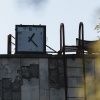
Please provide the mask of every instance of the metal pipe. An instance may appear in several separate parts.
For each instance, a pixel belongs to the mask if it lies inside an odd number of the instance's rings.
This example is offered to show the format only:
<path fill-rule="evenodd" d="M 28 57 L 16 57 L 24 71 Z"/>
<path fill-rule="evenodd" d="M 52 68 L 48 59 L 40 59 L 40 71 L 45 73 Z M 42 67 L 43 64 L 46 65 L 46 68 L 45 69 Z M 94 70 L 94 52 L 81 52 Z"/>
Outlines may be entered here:
<path fill-rule="evenodd" d="M 46 45 L 48 48 L 54 51 L 54 53 L 59 53 L 50 47 L 51 46 Z"/>
<path fill-rule="evenodd" d="M 11 42 L 11 44 L 15 45 L 15 43 Z"/>
<path fill-rule="evenodd" d="M 7 42 L 8 45 L 7 50 L 7 54 L 11 54 L 11 34 L 9 34 L 8 37 L 8 44 Z"/>
<path fill-rule="evenodd" d="M 84 26 L 82 22 L 80 22 L 79 27 L 79 45 L 81 48 L 82 57 L 83 67 L 83 72 L 84 86 L 84 96 L 85 100 L 87 100 L 86 93 L 86 81 L 85 77 L 86 79 L 85 70 L 85 62 L 84 49 Z M 81 43 L 81 34 L 82 36 L 82 46 Z"/>
<path fill-rule="evenodd" d="M 11 38 L 12 36 L 15 40 L 15 37 L 11 35 Z"/>
<path fill-rule="evenodd" d="M 62 55 L 62 47 L 63 49 L 62 42 L 62 35 L 63 35 L 61 31 L 62 31 L 61 28 L 62 30 L 62 25 L 60 25 L 60 52 Z"/>
<path fill-rule="evenodd" d="M 61 35 L 60 40 L 61 38 L 60 42 L 61 40 L 60 48 L 61 46 L 60 50 L 63 46 L 63 60 L 64 72 L 64 77 L 65 91 L 65 100 L 67 100 L 68 95 L 67 97 L 68 91 L 68 82 L 67 71 L 67 67 L 66 69 L 67 65 L 66 67 L 67 63 L 67 59 L 65 57 L 65 34 L 64 25 L 65 24 L 61 23 L 60 28 L 60 37 Z M 63 41 L 63 45 L 62 44 Z"/>

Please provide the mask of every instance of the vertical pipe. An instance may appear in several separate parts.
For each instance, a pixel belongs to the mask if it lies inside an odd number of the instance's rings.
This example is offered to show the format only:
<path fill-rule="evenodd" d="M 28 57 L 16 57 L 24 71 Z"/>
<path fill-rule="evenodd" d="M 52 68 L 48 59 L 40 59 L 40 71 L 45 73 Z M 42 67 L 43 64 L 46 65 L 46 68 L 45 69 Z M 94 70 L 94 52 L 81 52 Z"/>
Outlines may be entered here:
<path fill-rule="evenodd" d="M 82 45 L 83 41 L 81 44 L 81 28 L 82 22 L 80 22 L 79 25 L 79 39 L 78 44 L 79 48 L 78 48 L 80 53 L 82 53 Z"/>
<path fill-rule="evenodd" d="M 65 24 L 61 23 L 60 30 L 61 38 L 62 36 L 63 40 L 61 43 L 63 42 L 63 59 L 64 73 L 64 77 L 65 91 L 65 100 L 67 100 L 68 88 L 68 82 L 67 79 L 68 81 L 67 76 L 67 67 L 66 69 L 67 65 L 66 67 L 67 63 L 67 59 L 65 59 L 65 38 L 64 25 Z"/>
<path fill-rule="evenodd" d="M 61 49 L 63 48 L 62 45 L 62 31 L 61 33 L 62 30 L 61 29 L 62 25 L 60 25 L 60 53 L 61 55 L 63 50 Z"/>
<path fill-rule="evenodd" d="M 8 42 L 7 45 L 8 43 L 7 47 L 8 45 L 7 50 L 7 54 L 11 54 L 11 34 L 9 34 L 8 37 Z"/>
<path fill-rule="evenodd" d="M 84 85 L 84 96 L 85 100 L 87 100 L 86 93 L 86 81 L 85 68 L 85 62 L 84 49 L 84 26 L 82 22 L 80 22 L 79 29 L 79 34 L 80 38 L 79 36 L 81 42 L 81 35 L 82 37 L 82 46 L 80 43 L 82 56 L 83 68 L 83 73 Z"/>

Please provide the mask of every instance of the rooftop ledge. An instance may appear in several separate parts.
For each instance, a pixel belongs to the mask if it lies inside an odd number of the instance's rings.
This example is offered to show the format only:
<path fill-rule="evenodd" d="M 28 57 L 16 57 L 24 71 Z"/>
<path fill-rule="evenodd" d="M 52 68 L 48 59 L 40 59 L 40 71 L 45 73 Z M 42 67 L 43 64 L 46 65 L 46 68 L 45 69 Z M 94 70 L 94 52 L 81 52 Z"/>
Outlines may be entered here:
<path fill-rule="evenodd" d="M 58 55 L 60 54 L 56 55 L 58 54 L 54 55 L 50 54 L 0 54 L 0 58 L 58 58 L 62 59 L 63 57 L 63 55 Z M 65 58 L 81 58 L 84 56 L 80 54 L 67 54 L 66 53 Z M 100 54 L 85 54 L 84 57 L 87 58 L 95 58 L 100 57 Z"/>

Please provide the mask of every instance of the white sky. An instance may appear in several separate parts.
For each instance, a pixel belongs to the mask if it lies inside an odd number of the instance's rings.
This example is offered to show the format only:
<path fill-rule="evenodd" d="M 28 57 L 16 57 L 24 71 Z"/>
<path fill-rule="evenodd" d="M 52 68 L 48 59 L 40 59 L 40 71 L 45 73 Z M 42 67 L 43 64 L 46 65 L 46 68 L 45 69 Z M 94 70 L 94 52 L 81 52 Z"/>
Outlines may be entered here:
<path fill-rule="evenodd" d="M 96 30 L 94 30 L 96 24 L 100 23 L 99 22 L 98 18 L 100 17 L 100 0 L 44 0 L 47 1 L 47 2 L 40 4 L 35 5 L 34 3 L 32 4 L 28 4 L 22 1 L 28 1 L 26 0 L 0 0 L 0 37 L 1 35 L 0 42 L 0 54 L 6 54 L 7 52 L 7 35 L 10 34 L 15 35 L 15 25 L 17 24 L 30 25 L 34 24 L 37 25 L 39 24 L 46 25 L 47 29 L 47 32 L 46 32 L 48 40 L 47 43 L 47 45 L 58 51 L 60 48 L 60 43 L 59 39 L 60 37 L 59 33 L 60 27 L 60 23 L 62 23 L 62 21 L 65 25 L 65 33 L 66 39 L 65 37 L 66 43 L 66 45 L 72 45 L 76 44 L 76 39 L 78 36 L 78 34 L 79 22 L 83 22 L 84 24 L 85 39 L 88 40 L 94 40 L 98 39 L 97 36 L 100 35 L 100 34 L 96 33 Z M 18 2 L 21 1 L 23 2 Z"/>

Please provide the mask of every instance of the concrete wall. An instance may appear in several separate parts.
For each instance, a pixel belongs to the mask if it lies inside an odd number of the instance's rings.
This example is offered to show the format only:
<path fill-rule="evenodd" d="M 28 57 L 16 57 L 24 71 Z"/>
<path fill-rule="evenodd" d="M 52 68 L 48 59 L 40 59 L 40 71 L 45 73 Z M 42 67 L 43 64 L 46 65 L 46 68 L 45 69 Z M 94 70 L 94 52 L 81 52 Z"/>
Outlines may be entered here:
<path fill-rule="evenodd" d="M 14 100 L 65 100 L 64 80 L 63 60 L 62 59 L 38 58 L 0 58 L 0 99 L 9 100 L 13 99 Z M 71 58 L 69 58 L 65 61 L 67 61 L 67 65 L 66 66 L 67 70 L 68 84 L 68 100 L 84 100 L 84 86 L 83 67 L 83 63 L 81 58 L 75 58 L 74 60 Z M 100 79 L 99 77 L 100 71 L 98 71 L 99 65 L 99 58 L 97 59 L 85 59 L 85 65 L 86 85 L 86 94 L 87 100 L 91 100 L 90 99 L 92 95 L 93 100 L 96 98 L 96 89 L 97 89 L 99 84 L 98 81 Z"/>
<path fill-rule="evenodd" d="M 93 59 L 85 59 L 85 81 L 84 79 L 83 68 L 83 64 L 82 59 L 78 58 L 74 60 L 70 59 L 67 60 L 68 64 L 67 66 L 68 70 L 68 88 L 69 86 L 68 90 L 69 88 L 68 94 L 69 100 L 84 100 L 85 98 L 85 94 L 84 90 L 85 92 L 84 80 L 86 84 L 86 98 L 87 100 L 91 100 L 90 97 L 91 95 L 91 98 L 94 94 L 95 96 L 95 86 L 94 88 L 95 82 L 95 73 L 94 75 L 95 69 L 95 64 Z M 93 100 L 95 100 L 94 98 Z"/>

